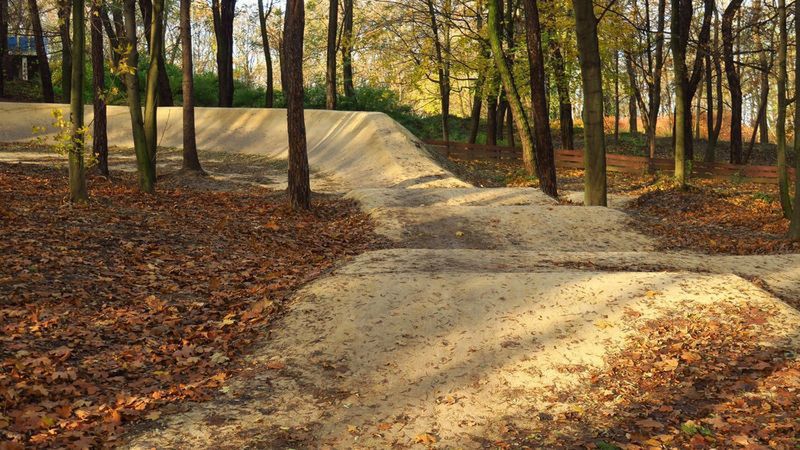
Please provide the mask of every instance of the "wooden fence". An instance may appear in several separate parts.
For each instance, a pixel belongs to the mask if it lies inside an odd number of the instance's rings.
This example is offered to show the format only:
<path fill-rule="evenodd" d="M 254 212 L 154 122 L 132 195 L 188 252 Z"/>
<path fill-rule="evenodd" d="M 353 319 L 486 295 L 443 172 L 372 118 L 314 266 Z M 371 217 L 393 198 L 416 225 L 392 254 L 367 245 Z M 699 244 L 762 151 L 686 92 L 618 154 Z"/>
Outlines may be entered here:
<path fill-rule="evenodd" d="M 692 176 L 726 179 L 738 178 L 757 183 L 777 183 L 777 166 L 738 165 L 723 163 L 707 163 L 694 161 L 692 168 Z M 428 140 L 424 142 L 434 149 L 448 156 L 461 159 L 484 160 L 517 160 L 522 158 L 521 148 L 452 142 L 433 140 Z M 607 170 L 635 174 L 641 174 L 646 172 L 648 167 L 648 157 L 634 156 L 607 153 L 606 158 Z M 583 169 L 583 152 L 579 150 L 555 150 L 556 167 Z M 656 158 L 652 162 L 655 169 L 664 172 L 674 172 L 674 160 L 670 159 Z M 795 172 L 794 168 L 789 168 L 790 178 L 795 179 Z"/>

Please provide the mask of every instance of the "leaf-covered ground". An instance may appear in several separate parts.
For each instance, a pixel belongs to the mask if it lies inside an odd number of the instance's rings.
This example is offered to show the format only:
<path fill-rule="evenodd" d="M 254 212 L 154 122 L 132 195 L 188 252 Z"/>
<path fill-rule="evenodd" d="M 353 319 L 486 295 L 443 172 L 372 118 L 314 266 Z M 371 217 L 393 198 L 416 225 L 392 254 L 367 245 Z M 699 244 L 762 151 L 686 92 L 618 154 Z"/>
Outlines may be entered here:
<path fill-rule="evenodd" d="M 552 392 L 547 401 L 558 404 L 566 399 L 575 402 L 574 410 L 540 414 L 532 419 L 529 429 L 506 429 L 506 440 L 494 443 L 499 447 L 547 448 L 652 449 L 668 448 L 721 449 L 794 449 L 800 447 L 800 362 L 790 341 L 772 341 L 764 339 L 772 331 L 767 319 L 775 313 L 768 308 L 745 304 L 720 304 L 686 309 L 683 314 L 668 320 L 646 320 L 636 326 L 638 331 L 624 349 L 607 357 L 605 368 L 587 373 L 587 388 L 579 391 Z M 636 311 L 629 311 L 631 321 L 636 322 Z"/>
<path fill-rule="evenodd" d="M 661 248 L 671 250 L 688 250 L 716 254 L 768 254 L 800 252 L 800 243 L 786 239 L 790 222 L 782 216 L 782 211 L 775 187 L 762 185 L 728 183 L 717 180 L 697 180 L 686 190 L 666 184 L 656 184 L 645 190 L 627 207 L 635 214 L 631 224 L 640 231 L 656 237 Z"/>
<path fill-rule="evenodd" d="M 113 183 L 97 178 L 90 179 L 92 202 L 82 207 L 65 204 L 65 172 L 36 165 L 0 164 L 0 393 L 0 448 L 111 446 L 130 423 L 156 418 L 185 400 L 202 400 L 237 370 L 237 360 L 281 309 L 289 294 L 345 258 L 380 244 L 367 217 L 351 202 L 332 197 L 315 197 L 312 214 L 293 214 L 286 209 L 284 193 L 255 188 L 221 192 L 207 189 L 212 183 L 199 179 L 199 190 L 184 179 L 167 179 L 154 197 L 137 193 L 133 174 L 117 175 Z"/>
<path fill-rule="evenodd" d="M 664 250 L 686 250 L 717 254 L 771 254 L 800 252 L 800 244 L 786 239 L 789 221 L 783 218 L 776 185 L 772 185 L 714 179 L 692 179 L 690 188 L 686 190 L 678 189 L 670 177 L 661 175 L 637 175 L 614 172 L 608 172 L 608 188 L 610 193 L 635 198 L 626 207 L 633 214 L 631 225 L 639 231 L 656 238 Z M 527 176 L 518 161 L 502 160 L 454 160 L 453 164 L 458 175 L 478 186 L 493 187 L 520 186 L 538 187 L 538 180 Z M 557 169 L 559 191 L 583 191 L 583 170 Z"/>

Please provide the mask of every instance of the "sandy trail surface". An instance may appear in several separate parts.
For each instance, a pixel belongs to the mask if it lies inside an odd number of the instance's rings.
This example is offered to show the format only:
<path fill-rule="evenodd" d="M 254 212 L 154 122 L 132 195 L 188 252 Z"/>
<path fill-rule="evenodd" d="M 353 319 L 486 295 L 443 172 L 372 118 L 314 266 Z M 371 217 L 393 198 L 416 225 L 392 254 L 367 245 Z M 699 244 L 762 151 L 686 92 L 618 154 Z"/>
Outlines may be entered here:
<path fill-rule="evenodd" d="M 365 253 L 301 290 L 284 314 L 246 358 L 241 375 L 229 381 L 213 400 L 168 411 L 160 420 L 142 423 L 126 439 L 124 448 L 481 448 L 501 439 L 510 426 L 524 429 L 534 420 L 577 408 L 574 396 L 553 397 L 553 392 L 579 392 L 591 383 L 586 374 L 599 368 L 637 332 L 637 325 L 649 319 L 663 320 L 713 304 L 750 305 L 770 312 L 761 341 L 766 347 L 790 341 L 800 348 L 800 314 L 781 299 L 797 304 L 800 293 L 800 255 L 730 257 L 656 252 L 653 240 L 632 229 L 623 210 L 562 205 L 532 189 L 476 189 L 456 179 L 424 152 L 415 138 L 385 116 L 362 113 L 313 112 L 309 125 L 309 158 L 323 190 L 346 192 L 374 217 L 377 231 L 394 243 L 396 248 Z M 232 111 L 211 109 L 198 112 L 198 131 L 206 122 L 213 131 L 197 136 L 204 151 L 231 151 L 280 158 L 285 134 L 282 112 L 260 110 L 233 116 Z M 19 140 L 22 132 L 2 130 L 0 139 Z M 276 177 L 264 183 L 278 188 L 283 181 Z M 171 146 L 179 136 L 167 135 L 164 139 Z M 263 144 L 265 136 L 273 136 L 273 146 Z"/>

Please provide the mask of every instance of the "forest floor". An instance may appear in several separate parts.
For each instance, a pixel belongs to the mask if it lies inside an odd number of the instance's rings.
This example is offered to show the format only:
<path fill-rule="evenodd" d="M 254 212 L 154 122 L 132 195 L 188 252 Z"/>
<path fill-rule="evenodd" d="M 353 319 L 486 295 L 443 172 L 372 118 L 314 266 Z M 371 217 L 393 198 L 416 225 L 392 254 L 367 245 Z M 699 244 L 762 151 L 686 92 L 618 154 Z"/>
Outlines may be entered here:
<path fill-rule="evenodd" d="M 0 286 L 13 300 L 0 315 L 5 337 L 2 359 L 3 400 L 18 412 L 6 419 L 9 431 L 42 446 L 94 438 L 120 448 L 743 448 L 794 448 L 800 445 L 800 257 L 788 243 L 764 244 L 771 239 L 780 241 L 780 224 L 768 227 L 775 212 L 767 190 L 735 194 L 718 186 L 699 186 L 682 197 L 663 180 L 631 179 L 625 188 L 612 176 L 612 208 L 577 208 L 580 173 L 560 173 L 566 201 L 555 201 L 503 174 L 505 188 L 356 189 L 343 197 L 319 195 L 313 215 L 290 215 L 282 208 L 278 162 L 244 160 L 259 179 L 236 175 L 236 164 L 213 166 L 224 156 L 201 155 L 213 177 L 193 189 L 178 177 L 165 176 L 158 197 L 135 195 L 132 175 L 120 175 L 114 184 L 94 180 L 93 216 L 63 203 L 64 172 L 40 166 L 33 157 L 0 151 L 0 160 L 31 159 L 33 164 L 0 164 L 2 204 L 13 205 L 2 219 L 4 263 Z M 729 243 L 704 246 L 669 238 L 689 231 Z M 759 208 L 742 222 L 712 211 L 718 207 Z M 755 241 L 739 246 L 729 244 L 752 226 Z M 675 213 L 692 227 L 675 228 Z M 705 189 L 723 196 L 707 201 Z M 336 183 L 316 180 L 335 192 Z"/>
<path fill-rule="evenodd" d="M 285 206 L 285 194 L 271 188 L 285 176 L 285 162 L 250 156 L 200 153 L 210 176 L 181 175 L 175 171 L 176 150 L 162 149 L 157 196 L 139 195 L 128 149 L 111 153 L 112 181 L 91 175 L 89 205 L 71 205 L 65 201 L 65 170 L 52 164 L 64 160 L 40 147 L 4 145 L 0 150 L 0 185 L 0 449 L 113 446 L 127 424 L 169 413 L 178 403 L 205 399 L 240 369 L 241 356 L 281 312 L 294 291 L 356 254 L 381 245 L 368 217 L 351 201 L 336 195 L 316 195 L 312 214 L 293 214 Z M 326 180 L 315 177 L 315 185 L 326 185 Z"/>

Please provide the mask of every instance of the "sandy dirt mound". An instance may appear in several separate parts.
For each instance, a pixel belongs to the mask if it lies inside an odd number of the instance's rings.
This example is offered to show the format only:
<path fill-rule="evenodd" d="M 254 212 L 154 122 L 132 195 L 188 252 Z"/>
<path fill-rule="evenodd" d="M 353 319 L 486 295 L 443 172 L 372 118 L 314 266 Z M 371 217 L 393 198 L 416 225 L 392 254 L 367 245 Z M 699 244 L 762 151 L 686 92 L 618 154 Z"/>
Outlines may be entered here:
<path fill-rule="evenodd" d="M 305 114 L 309 161 L 315 171 L 337 178 L 346 188 L 365 187 L 462 187 L 469 186 L 435 163 L 419 139 L 383 113 L 307 110 Z M 288 150 L 285 109 L 214 108 L 196 108 L 197 141 L 199 149 L 264 155 L 285 160 Z M 0 103 L 0 141 L 7 142 L 27 141 L 34 138 L 33 127 L 45 127 L 48 131 L 41 136 L 53 135 L 51 111 L 66 105 L 12 103 Z M 159 146 L 182 147 L 182 111 L 180 107 L 159 107 Z M 112 106 L 108 108 L 108 135 L 110 146 L 132 147 L 130 118 L 126 107 Z M 91 107 L 87 106 L 87 124 L 92 118 Z"/>
<path fill-rule="evenodd" d="M 224 397 L 168 419 L 165 429 L 138 435 L 132 447 L 208 447 L 210 442 L 235 444 L 242 441 L 256 447 L 306 446 L 344 448 L 373 448 L 435 443 L 442 447 L 477 447 L 482 440 L 491 440 L 511 423 L 524 428 L 538 414 L 552 414 L 572 408 L 572 400 L 553 403 L 547 394 L 569 390 L 587 382 L 582 375 L 595 368 L 631 334 L 633 322 L 661 318 L 705 304 L 721 302 L 746 302 L 770 307 L 777 331 L 764 339 L 795 336 L 798 314 L 766 293 L 736 276 L 680 273 L 597 273 L 565 270 L 546 273 L 473 272 L 451 273 L 441 271 L 350 275 L 344 272 L 313 284 L 299 294 L 297 307 L 276 326 L 275 337 L 260 346 L 247 377 L 227 387 Z"/>

